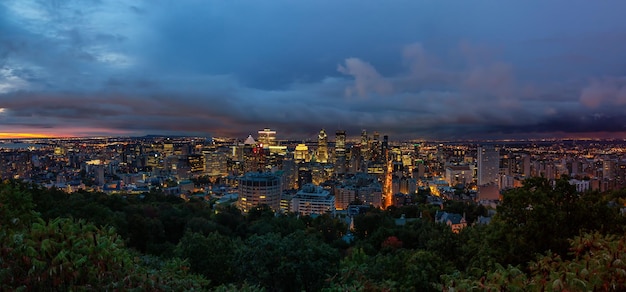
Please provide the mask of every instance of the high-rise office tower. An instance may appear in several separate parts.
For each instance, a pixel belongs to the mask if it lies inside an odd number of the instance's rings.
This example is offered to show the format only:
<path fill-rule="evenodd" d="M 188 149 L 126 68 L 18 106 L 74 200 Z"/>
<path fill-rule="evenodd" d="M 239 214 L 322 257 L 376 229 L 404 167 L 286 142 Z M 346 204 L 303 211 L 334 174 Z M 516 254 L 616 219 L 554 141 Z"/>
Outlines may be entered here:
<path fill-rule="evenodd" d="M 389 148 L 388 135 L 384 135 L 383 138 L 382 146 L 381 151 L 382 149 L 381 153 L 385 153 L 385 151 L 389 150 Z"/>
<path fill-rule="evenodd" d="M 272 130 L 269 128 L 264 128 L 263 130 L 259 130 L 258 133 L 258 140 L 257 138 L 258 143 L 262 144 L 263 148 L 269 148 L 269 146 L 275 146 L 276 144 L 276 131 Z"/>
<path fill-rule="evenodd" d="M 373 135 L 373 139 L 371 145 L 371 151 L 370 149 L 371 155 L 371 160 L 375 160 L 377 161 L 381 160 L 381 154 L 382 156 L 381 149 L 380 136 L 378 132 L 376 130 Z"/>
<path fill-rule="evenodd" d="M 104 165 L 98 164 L 95 169 L 95 183 L 98 185 L 103 185 L 105 182 L 105 170 Z"/>
<path fill-rule="evenodd" d="M 348 157 L 348 170 L 346 170 L 350 173 L 355 173 L 361 171 L 361 167 L 363 159 L 362 158 L 360 145 L 353 145 L 350 149 Z"/>
<path fill-rule="evenodd" d="M 477 154 L 478 170 L 477 177 L 477 181 L 478 185 L 484 185 L 497 182 L 497 178 L 499 170 L 500 160 L 500 155 L 498 150 L 492 145 L 484 145 L 479 147 L 478 146 Z"/>
<path fill-rule="evenodd" d="M 530 154 L 524 154 L 523 157 L 523 175 L 526 177 L 530 177 L 531 173 L 531 158 Z M 575 172 L 578 173 L 582 172 L 583 171 L 577 172 L 579 171 Z"/>
<path fill-rule="evenodd" d="M 335 173 L 340 174 L 345 174 L 346 170 L 345 171 L 346 165 L 346 132 L 343 130 L 336 131 L 335 150 Z"/>
<path fill-rule="evenodd" d="M 226 176 L 228 173 L 228 159 L 224 153 L 217 152 L 215 148 L 208 148 L 202 151 L 202 155 L 204 156 L 204 173 L 212 177 Z M 238 161 L 243 161 L 243 157 L 242 159 Z"/>
<path fill-rule="evenodd" d="M 312 172 L 308 164 L 301 164 L 299 165 L 298 166 L 298 176 L 297 181 L 298 187 L 301 187 L 305 185 L 313 182 L 312 173 Z"/>
<path fill-rule="evenodd" d="M 617 161 L 608 157 L 603 157 L 602 166 L 602 177 L 606 179 L 613 179 L 615 176 L 616 171 L 617 167 Z"/>
<path fill-rule="evenodd" d="M 361 145 L 360 149 L 361 151 L 361 155 L 364 160 L 368 160 L 370 159 L 369 150 L 369 141 L 366 130 L 364 129 L 363 128 L 361 135 Z"/>
<path fill-rule="evenodd" d="M 298 171 L 298 167 L 294 159 L 294 152 L 290 152 L 286 154 L 284 159 L 282 163 L 282 167 L 284 179 L 285 189 L 297 189 Z"/>
<path fill-rule="evenodd" d="M 308 149 L 308 145 L 307 147 L 306 144 L 302 143 L 296 146 L 294 154 L 294 159 L 296 163 L 307 162 L 311 161 L 310 160 Z"/>
<path fill-rule="evenodd" d="M 336 132 L 336 141 L 335 148 L 336 156 L 345 156 L 346 146 L 346 132 L 343 130 L 339 130 L 337 131 Z"/>
<path fill-rule="evenodd" d="M 317 160 L 317 162 L 323 163 L 327 163 L 328 161 L 328 146 L 327 135 L 324 129 L 321 129 L 318 136 Z"/>
<path fill-rule="evenodd" d="M 250 172 L 239 178 L 238 185 L 239 197 L 237 202 L 238 206 L 243 212 L 247 212 L 252 208 L 259 205 L 266 204 L 275 211 L 279 211 L 282 188 L 282 178 L 279 176 L 272 173 Z"/>

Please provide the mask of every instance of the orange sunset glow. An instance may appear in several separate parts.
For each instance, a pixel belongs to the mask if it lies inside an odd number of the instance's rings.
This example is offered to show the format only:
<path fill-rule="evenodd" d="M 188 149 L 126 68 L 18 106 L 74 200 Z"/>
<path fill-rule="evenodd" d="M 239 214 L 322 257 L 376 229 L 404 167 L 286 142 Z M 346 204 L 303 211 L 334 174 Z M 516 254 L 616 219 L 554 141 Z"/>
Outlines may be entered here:
<path fill-rule="evenodd" d="M 16 132 L 5 131 L 0 133 L 0 139 L 31 139 L 54 138 L 86 137 L 103 136 L 118 136 L 131 135 L 135 133 L 127 131 L 116 129 L 99 128 L 79 127 L 65 127 L 59 130 L 49 129 L 37 131 L 30 131 L 26 128 L 16 129 L 11 129 Z"/>
<path fill-rule="evenodd" d="M 12 139 L 33 138 L 56 138 L 59 136 L 49 134 L 37 133 L 8 133 L 0 132 L 0 139 Z"/>

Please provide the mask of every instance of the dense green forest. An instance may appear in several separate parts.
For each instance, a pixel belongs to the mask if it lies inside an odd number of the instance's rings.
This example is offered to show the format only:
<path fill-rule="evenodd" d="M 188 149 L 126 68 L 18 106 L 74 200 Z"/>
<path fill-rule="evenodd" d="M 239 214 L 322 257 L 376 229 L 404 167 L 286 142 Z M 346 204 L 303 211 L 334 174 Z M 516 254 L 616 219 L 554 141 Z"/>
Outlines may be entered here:
<path fill-rule="evenodd" d="M 626 191 L 578 193 L 565 179 L 553 184 L 542 178 L 527 179 L 523 187 L 507 191 L 490 224 L 468 226 L 456 235 L 448 226 L 434 222 L 435 212 L 441 207 L 426 204 L 423 196 L 417 198 L 417 205 L 385 210 L 372 209 L 355 217 L 353 236 L 346 240 L 348 225 L 346 220 L 325 215 L 313 217 L 275 214 L 267 207 L 261 206 L 244 215 L 235 207 L 218 205 L 194 199 L 188 201 L 157 193 L 138 195 L 111 195 L 85 192 L 67 193 L 17 181 L 4 181 L 0 186 L 0 290 L 49 291 L 86 290 L 127 290 L 180 291 L 184 290 L 243 291 L 575 291 L 609 291 L 626 289 L 625 219 L 619 211 L 626 201 Z M 466 215 L 470 223 L 488 210 L 475 204 L 449 201 L 442 206 L 445 211 Z M 403 214 L 416 219 L 399 226 L 395 220 Z"/>

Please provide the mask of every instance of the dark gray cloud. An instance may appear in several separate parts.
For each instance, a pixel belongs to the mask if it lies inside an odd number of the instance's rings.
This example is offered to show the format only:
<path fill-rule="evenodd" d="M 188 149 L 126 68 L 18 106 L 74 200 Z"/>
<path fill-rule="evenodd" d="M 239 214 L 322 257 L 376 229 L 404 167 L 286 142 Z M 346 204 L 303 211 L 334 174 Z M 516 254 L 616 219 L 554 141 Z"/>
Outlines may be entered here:
<path fill-rule="evenodd" d="M 307 139 L 321 129 L 346 129 L 350 135 L 358 135 L 363 128 L 401 138 L 464 139 L 478 137 L 544 136 L 551 134 L 624 133 L 626 101 L 626 27 L 618 8 L 626 8 L 626 3 L 615 1 L 596 3 L 581 1 L 528 1 L 507 5 L 475 1 L 453 1 L 452 6 L 430 1 L 395 1 L 382 5 L 375 1 L 203 1 L 36 1 L 8 0 L 0 5 L 0 132 L 59 132 L 75 135 L 119 133 L 135 135 L 165 133 L 226 135 L 244 137 L 263 127 L 276 128 L 283 137 Z"/>

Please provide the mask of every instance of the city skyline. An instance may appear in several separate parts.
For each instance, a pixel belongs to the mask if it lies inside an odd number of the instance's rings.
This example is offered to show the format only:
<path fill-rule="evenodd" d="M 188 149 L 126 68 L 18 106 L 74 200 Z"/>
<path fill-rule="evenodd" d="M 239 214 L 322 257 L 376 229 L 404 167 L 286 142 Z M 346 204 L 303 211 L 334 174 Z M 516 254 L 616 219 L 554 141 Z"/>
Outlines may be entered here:
<path fill-rule="evenodd" d="M 200 1 L 8 1 L 0 3 L 0 138 L 21 138 L 103 136 L 183 135 L 225 136 L 243 138 L 267 127 L 278 131 L 280 138 L 315 138 L 322 127 L 330 133 L 344 129 L 348 137 L 356 137 L 365 129 L 387 134 L 395 139 L 483 139 L 587 137 L 598 138 L 626 138 L 626 25 L 621 15 L 626 3 L 619 1 L 526 1 L 518 3 L 495 3 L 487 1 L 396 1 L 382 5 L 376 1 Z"/>

